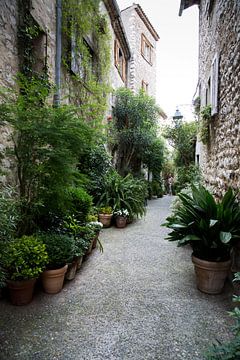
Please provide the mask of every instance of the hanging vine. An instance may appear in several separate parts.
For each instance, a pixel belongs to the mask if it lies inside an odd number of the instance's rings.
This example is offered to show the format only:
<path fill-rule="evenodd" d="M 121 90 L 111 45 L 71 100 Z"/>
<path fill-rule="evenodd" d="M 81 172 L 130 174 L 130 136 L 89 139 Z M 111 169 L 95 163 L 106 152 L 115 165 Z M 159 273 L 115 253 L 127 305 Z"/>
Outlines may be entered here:
<path fill-rule="evenodd" d="M 80 110 L 86 119 L 92 119 L 101 121 L 106 108 L 107 100 L 107 94 L 110 90 L 108 78 L 110 67 L 110 37 L 107 20 L 100 10 L 100 0 L 63 0 L 63 31 L 64 37 L 63 58 L 63 62 L 69 78 L 70 95 L 70 101 L 80 106 Z M 76 69 L 72 68 L 74 64 Z"/>

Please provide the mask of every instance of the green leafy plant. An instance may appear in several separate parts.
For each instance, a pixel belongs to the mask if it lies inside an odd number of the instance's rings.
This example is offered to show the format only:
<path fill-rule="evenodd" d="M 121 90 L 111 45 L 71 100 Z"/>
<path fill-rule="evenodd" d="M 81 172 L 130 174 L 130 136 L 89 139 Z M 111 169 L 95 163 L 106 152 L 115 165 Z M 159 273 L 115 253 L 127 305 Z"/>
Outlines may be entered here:
<path fill-rule="evenodd" d="M 107 215 L 113 214 L 113 210 L 111 206 L 106 206 L 104 207 L 100 207 L 99 212 L 101 214 L 109 214 Z"/>
<path fill-rule="evenodd" d="M 0 106 L 0 116 L 4 120 L 2 125 L 11 126 L 12 130 L 11 139 L 13 146 L 8 149 L 8 156 L 12 156 L 16 164 L 19 187 L 20 220 L 18 226 L 18 234 L 32 233 L 36 230 L 39 217 L 50 212 L 57 213 L 65 212 L 68 198 L 67 188 L 78 181 L 79 174 L 77 167 L 79 157 L 87 143 L 91 145 L 93 132 L 89 125 L 85 124 L 79 114 L 79 109 L 69 106 L 64 106 L 57 108 L 48 105 L 44 100 L 47 95 L 45 84 L 38 80 L 34 79 L 29 80 L 20 75 L 18 85 L 22 91 L 18 94 L 14 94 L 9 90 L 9 96 L 5 96 Z"/>
<path fill-rule="evenodd" d="M 107 152 L 103 144 L 99 143 L 95 146 L 89 147 L 80 159 L 81 165 L 80 171 L 87 175 L 89 180 L 86 185 L 86 188 L 88 192 L 93 198 L 94 203 L 96 204 L 101 196 L 102 191 L 103 187 L 104 178 L 109 171 L 113 168 L 111 162 L 111 157 Z M 104 139 L 101 140 L 104 141 Z"/>
<path fill-rule="evenodd" d="M 0 252 L 1 250 L 1 243 L 4 245 L 6 241 L 7 241 L 13 238 L 16 234 L 17 229 L 17 225 L 19 218 L 18 206 L 16 198 L 17 196 L 16 191 L 10 186 L 5 187 L 1 188 L 0 199 Z"/>
<path fill-rule="evenodd" d="M 92 198 L 83 188 L 79 187 L 70 187 L 68 190 L 70 203 L 69 206 L 69 212 L 75 215 L 76 217 L 82 224 L 86 222 L 87 218 L 92 206 Z"/>
<path fill-rule="evenodd" d="M 208 106 L 203 107 L 200 112 L 200 121 L 199 130 L 200 140 L 201 140 L 203 144 L 207 144 L 209 140 L 209 123 L 211 119 L 211 105 L 206 105 Z"/>
<path fill-rule="evenodd" d="M 159 108 L 156 105 L 154 99 L 148 96 L 142 91 L 135 95 L 131 90 L 125 88 L 117 89 L 116 96 L 116 102 L 114 110 L 114 117 L 111 132 L 112 147 L 117 159 L 116 168 L 119 173 L 124 176 L 130 172 L 133 174 L 139 174 L 141 170 L 141 164 L 144 154 L 155 140 L 157 135 L 157 121 Z"/>
<path fill-rule="evenodd" d="M 229 315 L 235 320 L 235 324 L 232 328 L 233 334 L 233 336 L 231 340 L 223 343 L 219 341 L 212 345 L 206 353 L 205 358 L 207 360 L 236 360 L 240 359 L 240 309 L 239 307 L 235 307 L 233 311 L 229 312 Z M 232 300 L 239 303 L 240 301 L 240 296 L 234 296 Z M 239 281 L 240 279 L 240 273 L 236 273 L 234 281 Z"/>
<path fill-rule="evenodd" d="M 120 176 L 117 172 L 111 172 L 105 177 L 104 188 L 102 195 L 99 201 L 99 205 L 103 204 L 107 204 L 112 207 L 113 211 L 124 208 L 127 209 L 131 217 L 136 216 L 143 216 L 145 213 L 145 207 L 144 207 L 147 190 L 145 182 L 141 180 L 134 178 L 130 173 L 124 177 Z"/>
<path fill-rule="evenodd" d="M 22 280 L 34 278 L 37 278 L 44 269 L 48 261 L 48 256 L 45 244 L 43 244 L 37 236 L 31 235 L 33 236 L 24 236 L 8 243 L 5 253 L 3 256 L 3 265 L 6 270 L 7 274 L 7 278 L 11 280 Z"/>
<path fill-rule="evenodd" d="M 176 167 L 175 171 L 174 188 L 175 193 L 178 193 L 184 189 L 192 184 L 196 185 L 197 184 L 201 184 L 202 180 L 201 171 L 199 167 L 194 164 L 190 164 L 192 165 L 186 166 Z"/>
<path fill-rule="evenodd" d="M 60 268 L 66 264 L 66 263 L 71 262 L 74 256 L 75 244 L 73 237 L 66 234 L 43 233 L 39 235 L 41 240 L 45 245 L 48 256 L 48 260 L 47 269 L 55 269 Z"/>
<path fill-rule="evenodd" d="M 191 245 L 195 256 L 204 260 L 215 261 L 227 260 L 230 256 L 230 250 L 235 241 L 240 239 L 240 207 L 236 200 L 236 193 L 235 195 L 230 187 L 221 201 L 216 202 L 210 192 L 202 186 L 197 187 L 192 186 L 191 194 L 179 193 L 180 203 L 171 216 L 167 218 L 167 222 L 163 225 L 172 230 L 167 238 L 170 241 L 178 241 L 178 246 L 182 246 L 187 244 Z"/>

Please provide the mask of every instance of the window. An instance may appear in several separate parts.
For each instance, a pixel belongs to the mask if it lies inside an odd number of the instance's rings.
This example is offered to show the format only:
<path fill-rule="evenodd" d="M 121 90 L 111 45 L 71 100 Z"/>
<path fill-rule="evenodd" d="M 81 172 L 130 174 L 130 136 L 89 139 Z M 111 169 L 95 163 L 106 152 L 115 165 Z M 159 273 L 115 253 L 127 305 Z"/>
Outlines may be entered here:
<path fill-rule="evenodd" d="M 115 39 L 114 53 L 115 65 L 117 68 L 120 75 L 124 82 L 126 81 L 126 61 L 122 50 L 118 41 L 116 40 Z"/>
<path fill-rule="evenodd" d="M 145 34 L 142 34 L 141 43 L 141 53 L 142 55 L 145 59 L 147 61 L 152 65 L 152 57 L 153 47 L 149 41 L 148 41 L 144 35 Z"/>
<path fill-rule="evenodd" d="M 218 113 L 218 71 L 219 65 L 218 67 L 219 62 L 219 58 L 217 54 L 215 54 L 211 66 L 211 73 L 208 80 L 207 85 L 204 91 L 205 95 L 203 98 L 204 102 L 200 105 L 211 105 L 211 114 L 212 116 Z"/>
<path fill-rule="evenodd" d="M 148 92 L 148 86 L 149 84 L 143 80 L 142 81 L 142 88 L 147 94 Z"/>
<path fill-rule="evenodd" d="M 82 80 L 86 80 L 87 76 L 87 69 L 88 68 L 93 74 L 95 70 L 94 61 L 94 57 L 95 55 L 93 49 L 85 39 L 83 39 L 83 44 L 85 47 L 86 53 L 85 53 L 88 59 L 88 67 L 86 68 L 86 63 L 84 66 L 83 56 L 84 55 L 80 53 L 76 43 L 76 34 L 75 32 L 72 36 L 71 41 L 71 71 L 76 75 L 80 76 Z"/>
<path fill-rule="evenodd" d="M 212 62 L 211 69 L 211 104 L 212 106 L 211 115 L 214 115 L 218 113 L 218 61 L 218 56 L 216 53 L 215 55 Z"/>

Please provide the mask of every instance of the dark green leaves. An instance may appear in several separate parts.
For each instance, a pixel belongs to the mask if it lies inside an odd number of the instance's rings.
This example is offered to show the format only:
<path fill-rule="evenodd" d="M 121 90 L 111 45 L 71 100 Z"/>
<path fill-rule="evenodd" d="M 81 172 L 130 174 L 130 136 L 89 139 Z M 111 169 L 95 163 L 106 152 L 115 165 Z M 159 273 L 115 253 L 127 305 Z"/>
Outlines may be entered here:
<path fill-rule="evenodd" d="M 206 259 L 213 250 L 215 254 L 219 251 L 220 257 L 227 256 L 235 239 L 239 239 L 240 235 L 240 209 L 239 205 L 236 201 L 236 196 L 230 188 L 220 202 L 216 202 L 214 198 L 207 189 L 202 186 L 192 186 L 192 190 L 190 194 L 182 193 L 179 194 L 180 203 L 171 216 L 167 218 L 167 222 L 163 224 L 172 230 L 167 239 L 171 241 L 178 241 L 180 246 L 189 243 L 195 252 L 202 255 Z"/>

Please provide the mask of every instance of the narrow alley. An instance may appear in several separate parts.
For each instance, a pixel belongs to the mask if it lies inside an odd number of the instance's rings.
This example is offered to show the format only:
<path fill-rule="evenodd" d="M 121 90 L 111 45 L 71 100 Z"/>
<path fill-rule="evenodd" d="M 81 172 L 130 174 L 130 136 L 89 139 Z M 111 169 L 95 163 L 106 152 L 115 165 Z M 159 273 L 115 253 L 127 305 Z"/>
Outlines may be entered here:
<path fill-rule="evenodd" d="M 222 295 L 212 296 L 201 293 L 195 288 L 194 273 L 190 256 L 192 251 L 187 248 L 177 248 L 175 243 L 170 243 L 164 240 L 168 230 L 160 225 L 168 214 L 172 198 L 166 195 L 162 199 L 152 200 L 148 204 L 146 217 L 133 223 L 124 229 L 111 228 L 103 230 L 101 238 L 104 248 L 103 255 L 96 249 L 86 261 L 74 280 L 65 284 L 61 293 L 53 296 L 45 294 L 41 291 L 35 296 L 32 303 L 27 306 L 15 307 L 5 300 L 0 301 L 0 360 L 93 360 L 145 360 L 149 359 L 168 360 L 176 359 L 189 360 L 203 360 L 203 350 L 216 338 L 223 340 L 229 336 L 229 317 L 226 312 L 231 308 L 231 295 L 227 288 Z"/>

